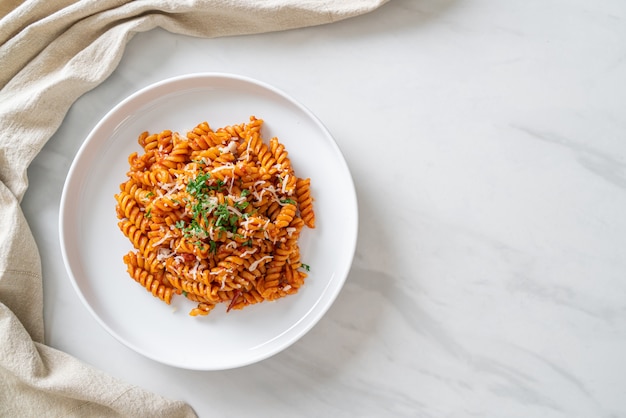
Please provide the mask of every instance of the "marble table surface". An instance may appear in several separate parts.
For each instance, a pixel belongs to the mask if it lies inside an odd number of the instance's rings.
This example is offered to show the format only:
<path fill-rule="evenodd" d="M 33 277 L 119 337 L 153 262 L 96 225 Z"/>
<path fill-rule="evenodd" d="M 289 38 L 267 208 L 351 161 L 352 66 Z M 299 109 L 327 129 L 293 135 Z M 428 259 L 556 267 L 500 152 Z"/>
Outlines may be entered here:
<path fill-rule="evenodd" d="M 618 0 L 509 0 L 393 0 L 371 14 L 328 25 L 276 33 L 215 39 L 196 39 L 156 30 L 133 37 L 117 69 L 104 83 L 80 98 L 29 169 L 30 186 L 22 204 L 40 249 L 44 267 L 46 342 L 116 377 L 169 397 L 187 401 L 201 417 L 219 416 L 625 417 L 626 407 L 626 3 Z M 266 82 L 290 94 L 316 114 L 334 136 L 352 173 L 359 203 L 359 238 L 351 271 L 335 303 L 312 330 L 286 350 L 254 365 L 224 371 L 190 371 L 163 365 L 135 353 L 106 332 L 87 311 L 74 291 L 62 262 L 58 229 L 60 195 L 70 164 L 88 133 L 113 106 L 140 88 L 168 77 L 204 71 L 240 74 Z"/>

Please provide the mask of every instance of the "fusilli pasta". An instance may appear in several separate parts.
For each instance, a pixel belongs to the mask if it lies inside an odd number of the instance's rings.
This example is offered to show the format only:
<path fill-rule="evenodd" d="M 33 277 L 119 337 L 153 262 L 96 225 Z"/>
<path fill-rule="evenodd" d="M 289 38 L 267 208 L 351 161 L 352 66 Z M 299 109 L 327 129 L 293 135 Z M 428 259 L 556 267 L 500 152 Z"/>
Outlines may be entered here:
<path fill-rule="evenodd" d="M 144 154 L 132 153 L 128 158 L 128 180 L 120 184 L 120 191 L 115 196 L 119 228 L 135 248 L 123 257 L 130 277 L 159 299 L 169 304 L 176 293 L 196 303 L 189 315 L 207 315 L 218 303 L 226 303 L 228 311 L 264 301 L 275 300 L 297 292 L 307 276 L 308 266 L 301 262 L 298 241 L 302 228 L 315 228 L 315 216 L 310 181 L 296 176 L 285 148 L 275 136 L 265 143 L 261 134 L 262 120 L 251 115 L 249 122 L 224 127 L 214 130 L 205 122 L 199 124 L 184 136 L 168 130 L 155 134 L 144 132 L 137 138 Z"/>

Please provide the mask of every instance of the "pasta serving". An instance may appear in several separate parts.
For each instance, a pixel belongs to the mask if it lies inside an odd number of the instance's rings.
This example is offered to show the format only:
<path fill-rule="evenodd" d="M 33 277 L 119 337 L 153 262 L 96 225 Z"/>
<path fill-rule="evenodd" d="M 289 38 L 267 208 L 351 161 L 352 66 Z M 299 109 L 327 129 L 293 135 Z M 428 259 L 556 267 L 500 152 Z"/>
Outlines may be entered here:
<path fill-rule="evenodd" d="M 302 228 L 315 228 L 315 216 L 309 178 L 299 178 L 295 174 L 285 147 L 273 136 L 266 145 L 261 134 L 262 120 L 251 115 L 249 122 L 227 126 L 214 130 L 204 121 L 184 136 L 168 130 L 155 134 L 143 133 L 137 138 L 144 154 L 132 153 L 128 158 L 130 170 L 115 197 L 119 228 L 135 248 L 123 257 L 129 275 L 156 297 L 169 305 L 175 293 L 196 303 L 189 315 L 207 315 L 218 303 L 227 303 L 227 310 L 240 309 L 252 304 L 273 300 L 297 293 L 307 276 L 308 266 L 301 262 L 298 241 Z"/>

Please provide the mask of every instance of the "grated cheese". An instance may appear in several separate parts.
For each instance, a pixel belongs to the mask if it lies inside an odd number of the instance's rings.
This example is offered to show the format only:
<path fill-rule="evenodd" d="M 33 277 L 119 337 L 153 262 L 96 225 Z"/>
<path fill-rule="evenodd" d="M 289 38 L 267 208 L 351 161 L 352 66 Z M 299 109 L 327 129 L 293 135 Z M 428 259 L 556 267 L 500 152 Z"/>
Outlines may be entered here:
<path fill-rule="evenodd" d="M 197 280 L 197 276 L 200 265 L 200 263 L 197 259 L 193 267 L 189 271 L 189 273 L 193 276 L 194 280 Z"/>
<path fill-rule="evenodd" d="M 269 255 L 262 257 L 250 264 L 249 268 L 247 269 L 251 272 L 255 271 L 260 263 L 267 259 L 271 260 L 273 257 Z"/>
<path fill-rule="evenodd" d="M 234 155 L 236 152 L 238 144 L 236 143 L 237 138 L 233 137 L 229 143 L 225 146 L 224 147 L 220 147 L 219 150 L 222 153 L 230 153 Z"/>
<path fill-rule="evenodd" d="M 157 257 L 156 257 L 158 261 L 162 261 L 163 260 L 170 257 L 173 253 L 173 252 L 166 248 L 159 248 L 157 253 Z"/>
<path fill-rule="evenodd" d="M 282 182 L 282 190 L 281 190 L 284 195 L 286 193 L 286 189 L 289 177 L 289 174 L 286 174 L 285 177 Z"/>
<path fill-rule="evenodd" d="M 257 252 L 258 248 L 254 248 L 253 250 L 247 250 L 242 253 L 241 253 L 240 257 L 244 258 L 245 257 L 249 255 L 253 254 Z"/>
<path fill-rule="evenodd" d="M 230 170 L 234 171 L 235 167 L 232 163 L 227 163 L 223 165 L 212 169 L 210 173 L 214 173 L 225 170 Z"/>
<path fill-rule="evenodd" d="M 169 231 L 165 233 L 165 234 L 161 239 L 153 243 L 152 244 L 153 247 L 159 246 L 169 238 L 172 237 L 172 233 L 171 235 Z"/>
<path fill-rule="evenodd" d="M 233 207 L 229 205 L 228 204 L 227 209 L 228 211 L 238 216 L 238 217 L 242 217 L 243 215 L 240 211 Z"/>

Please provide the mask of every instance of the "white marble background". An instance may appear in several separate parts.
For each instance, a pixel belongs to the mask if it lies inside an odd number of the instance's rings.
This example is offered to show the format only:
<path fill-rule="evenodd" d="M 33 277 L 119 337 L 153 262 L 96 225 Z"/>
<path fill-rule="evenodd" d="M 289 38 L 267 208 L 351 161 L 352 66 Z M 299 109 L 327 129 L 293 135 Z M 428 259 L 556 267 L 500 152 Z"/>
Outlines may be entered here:
<path fill-rule="evenodd" d="M 394 0 L 372 14 L 331 25 L 279 33 L 206 40 L 173 35 L 159 29 L 133 38 L 117 70 L 105 83 L 79 99 L 29 170 L 30 187 L 22 204 L 40 248 L 44 271 L 46 342 L 120 378 L 192 405 L 201 417 L 288 416 L 539 417 L 626 417 L 626 3 L 622 0 Z M 263 362 L 235 370 L 212 372 L 185 371 L 158 364 L 129 350 L 102 329 L 81 304 L 70 283 L 61 260 L 58 233 L 59 202 L 65 176 L 78 147 L 95 124 L 115 104 L 139 88 L 168 77 L 198 71 L 232 72 L 263 80 L 291 94 L 318 115 L 339 142 L 353 175 L 360 205 L 359 240 L 353 268 L 336 303 L 314 329 L 287 350 Z"/>

